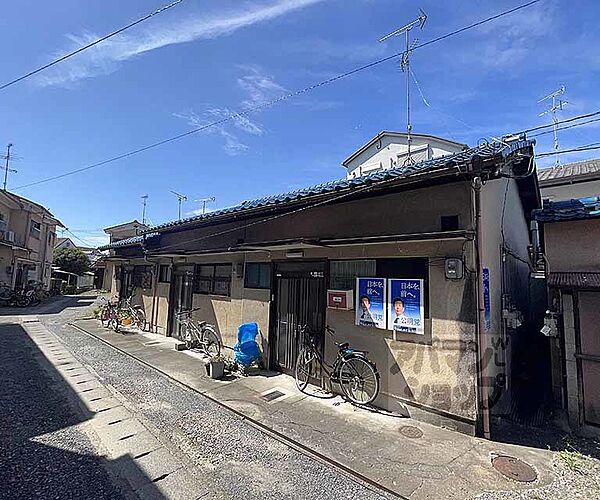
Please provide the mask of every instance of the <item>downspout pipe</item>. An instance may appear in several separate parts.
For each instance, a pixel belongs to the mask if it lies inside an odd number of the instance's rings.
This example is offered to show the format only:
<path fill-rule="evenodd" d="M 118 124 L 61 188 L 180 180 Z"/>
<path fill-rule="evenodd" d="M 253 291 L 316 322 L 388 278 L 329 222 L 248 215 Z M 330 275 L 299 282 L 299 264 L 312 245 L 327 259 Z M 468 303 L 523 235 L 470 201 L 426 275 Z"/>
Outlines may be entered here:
<path fill-rule="evenodd" d="M 477 367 L 480 410 L 481 414 L 483 435 L 487 439 L 491 438 L 490 426 L 489 387 L 487 383 L 488 379 L 486 376 L 487 368 L 484 364 L 484 355 L 487 349 L 487 338 L 485 334 L 485 313 L 483 279 L 483 248 L 482 225 L 481 194 L 482 179 L 478 176 L 473 178 L 472 183 L 472 187 L 474 194 L 475 222 L 475 237 L 474 241 L 477 272 L 477 305 L 478 313 L 476 325 L 477 339 Z"/>

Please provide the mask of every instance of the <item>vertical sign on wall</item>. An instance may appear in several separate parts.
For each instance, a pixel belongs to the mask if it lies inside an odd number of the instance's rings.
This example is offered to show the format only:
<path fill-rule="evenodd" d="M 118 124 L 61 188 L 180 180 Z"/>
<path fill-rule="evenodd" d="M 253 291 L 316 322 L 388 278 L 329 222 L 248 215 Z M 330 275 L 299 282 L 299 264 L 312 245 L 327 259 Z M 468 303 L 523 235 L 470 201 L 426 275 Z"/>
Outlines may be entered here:
<path fill-rule="evenodd" d="M 386 315 L 385 311 L 386 303 L 386 279 L 382 278 L 357 278 L 356 287 L 356 310 L 355 321 L 356 325 L 374 327 L 382 329 L 386 329 Z"/>
<path fill-rule="evenodd" d="M 488 331 L 491 329 L 491 314 L 490 291 L 490 274 L 488 268 L 483 268 L 482 272 L 483 290 L 484 312 L 485 326 L 485 330 Z"/>
<path fill-rule="evenodd" d="M 388 313 L 388 329 L 397 332 L 419 334 L 424 334 L 424 308 L 423 297 L 424 283 L 422 279 L 388 279 L 388 296 L 390 301 L 387 307 Z"/>

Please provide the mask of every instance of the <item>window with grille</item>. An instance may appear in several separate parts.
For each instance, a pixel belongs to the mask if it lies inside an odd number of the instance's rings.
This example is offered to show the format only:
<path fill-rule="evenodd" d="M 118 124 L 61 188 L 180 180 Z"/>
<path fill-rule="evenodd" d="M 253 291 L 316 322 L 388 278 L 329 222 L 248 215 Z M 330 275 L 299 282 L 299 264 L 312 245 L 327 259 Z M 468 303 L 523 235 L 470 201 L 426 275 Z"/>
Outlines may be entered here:
<path fill-rule="evenodd" d="M 208 294 L 226 296 L 230 296 L 232 271 L 232 266 L 229 262 L 228 264 L 206 264 L 196 265 L 194 273 L 194 293 L 199 294 Z"/>
<path fill-rule="evenodd" d="M 329 288 L 333 290 L 354 290 L 357 277 L 376 277 L 376 260 L 340 260 L 340 261 L 330 261 L 330 284 Z"/>
<path fill-rule="evenodd" d="M 41 223 L 32 220 L 31 223 L 30 231 L 30 235 L 35 238 L 39 239 L 41 234 Z"/>
<path fill-rule="evenodd" d="M 133 286 L 144 289 L 148 289 L 152 287 L 152 266 L 146 265 L 142 265 L 140 266 L 135 266 L 133 272 L 133 277 L 132 282 Z"/>

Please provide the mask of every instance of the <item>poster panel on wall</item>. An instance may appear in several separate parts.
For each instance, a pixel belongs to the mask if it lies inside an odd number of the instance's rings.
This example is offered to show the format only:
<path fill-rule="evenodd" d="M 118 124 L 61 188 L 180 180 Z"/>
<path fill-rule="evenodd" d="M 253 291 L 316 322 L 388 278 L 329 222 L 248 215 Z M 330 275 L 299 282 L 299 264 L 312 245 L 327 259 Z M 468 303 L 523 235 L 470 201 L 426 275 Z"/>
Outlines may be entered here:
<path fill-rule="evenodd" d="M 424 288 L 422 279 L 388 279 L 388 292 L 389 302 L 387 307 L 388 315 L 388 329 L 398 332 L 418 334 L 424 334 L 424 304 L 423 302 Z"/>
<path fill-rule="evenodd" d="M 374 327 L 382 329 L 386 328 L 386 279 L 382 278 L 357 278 L 356 287 L 356 308 L 355 321 L 356 325 Z"/>

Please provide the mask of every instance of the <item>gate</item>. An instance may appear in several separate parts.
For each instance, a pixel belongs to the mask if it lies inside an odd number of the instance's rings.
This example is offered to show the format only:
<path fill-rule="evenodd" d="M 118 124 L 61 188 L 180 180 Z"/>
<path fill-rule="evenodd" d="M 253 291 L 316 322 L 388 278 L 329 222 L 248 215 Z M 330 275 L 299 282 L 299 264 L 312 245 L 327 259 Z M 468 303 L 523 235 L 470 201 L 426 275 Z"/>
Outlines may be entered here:
<path fill-rule="evenodd" d="M 600 425 L 600 309 L 600 291 L 580 291 L 578 295 L 579 315 L 579 352 L 576 356 L 579 362 L 582 393 L 583 393 L 583 415 L 585 423 L 595 425 Z"/>
<path fill-rule="evenodd" d="M 275 265 L 275 310 L 274 327 L 272 331 L 271 351 L 272 367 L 285 373 L 293 374 L 297 357 L 302 341 L 299 337 L 299 329 L 306 324 L 311 330 L 317 334 L 317 345 L 323 348 L 323 340 L 325 321 L 326 293 L 326 261 L 312 262 L 279 263 Z"/>

